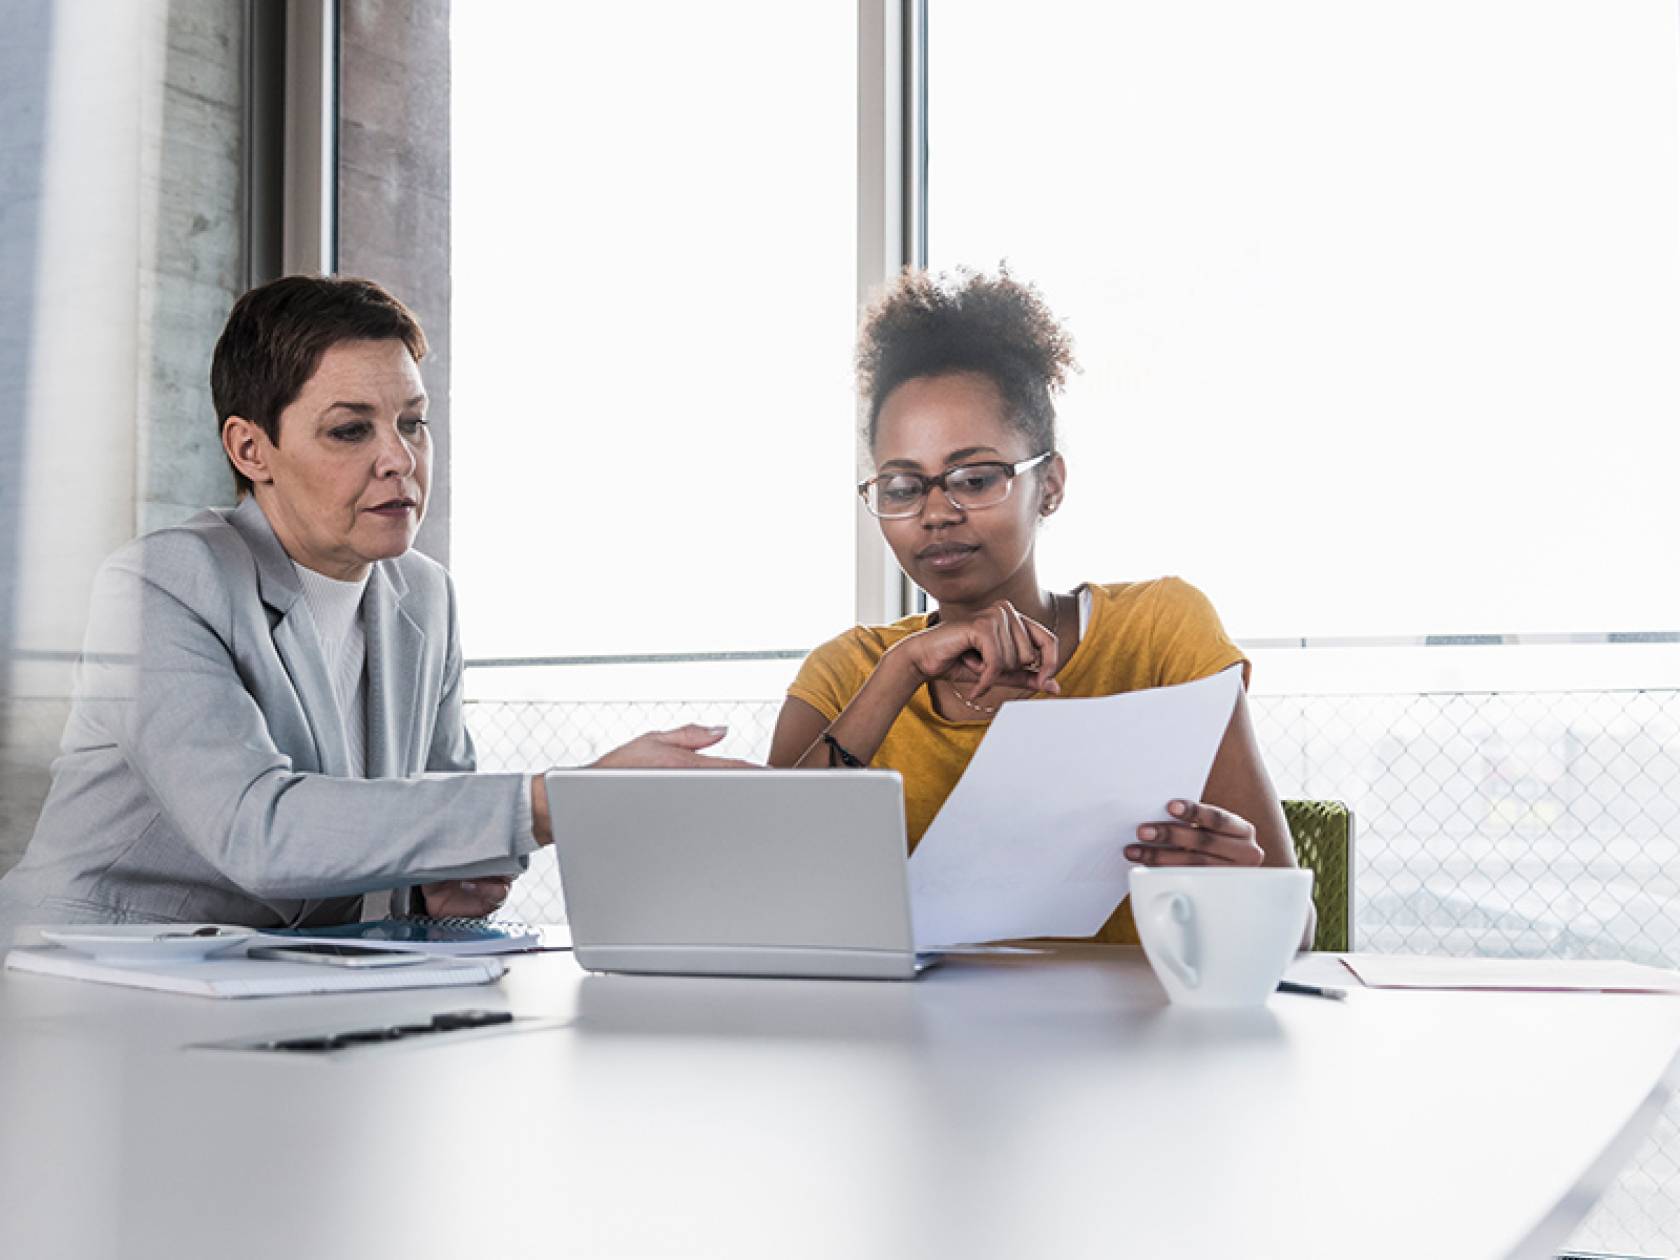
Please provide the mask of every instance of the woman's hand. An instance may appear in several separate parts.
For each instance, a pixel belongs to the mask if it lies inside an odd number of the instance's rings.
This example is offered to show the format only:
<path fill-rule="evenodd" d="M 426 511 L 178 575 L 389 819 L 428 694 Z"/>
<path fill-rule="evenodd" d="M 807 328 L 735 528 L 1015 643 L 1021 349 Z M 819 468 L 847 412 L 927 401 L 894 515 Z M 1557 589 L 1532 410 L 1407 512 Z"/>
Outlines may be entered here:
<path fill-rule="evenodd" d="M 1019 612 L 1007 600 L 1000 600 L 968 618 L 943 620 L 896 643 L 887 653 L 906 662 L 924 683 L 940 679 L 972 686 L 969 699 L 978 700 L 998 685 L 1058 694 L 1059 687 L 1054 678 L 1059 662 L 1058 638 L 1045 626 Z"/>
<path fill-rule="evenodd" d="M 666 769 L 762 769 L 754 763 L 704 754 L 700 750 L 713 746 L 726 735 L 728 727 L 691 724 L 671 730 L 648 732 L 606 753 L 586 768 L 593 769 L 661 768 Z M 544 777 L 537 774 L 530 779 L 533 837 L 539 846 L 552 844 L 553 832 Z"/>
<path fill-rule="evenodd" d="M 1127 846 L 1125 854 L 1128 859 L 1145 866 L 1259 866 L 1266 855 L 1258 842 L 1254 825 L 1235 813 L 1201 802 L 1174 800 L 1166 808 L 1171 820 L 1140 826 L 1137 843 Z"/>
<path fill-rule="evenodd" d="M 486 917 L 501 907 L 508 897 L 512 881 L 512 877 L 493 876 L 467 881 L 447 881 L 421 886 L 421 891 L 425 912 L 429 916 L 443 918 L 457 917 L 470 918 Z"/>
<path fill-rule="evenodd" d="M 742 769 L 760 768 L 749 762 L 702 754 L 700 750 L 713 746 L 727 734 L 727 727 L 690 724 L 673 730 L 648 732 L 609 752 L 590 765 L 595 769 L 642 768 Z"/>

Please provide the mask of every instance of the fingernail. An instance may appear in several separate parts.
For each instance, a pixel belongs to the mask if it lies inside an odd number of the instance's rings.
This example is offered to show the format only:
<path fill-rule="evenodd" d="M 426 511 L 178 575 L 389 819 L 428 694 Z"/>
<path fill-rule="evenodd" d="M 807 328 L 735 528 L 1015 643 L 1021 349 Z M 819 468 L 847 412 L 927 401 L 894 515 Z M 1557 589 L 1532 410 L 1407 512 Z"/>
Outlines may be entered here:
<path fill-rule="evenodd" d="M 1183 801 L 1171 801 L 1167 807 L 1169 813 L 1175 816 L 1181 816 L 1185 814 L 1187 806 Z"/>
<path fill-rule="evenodd" d="M 461 881 L 460 888 L 467 892 L 476 891 L 477 887 L 477 883 L 470 881 Z"/>
<path fill-rule="evenodd" d="M 1157 835 L 1157 829 L 1153 826 L 1145 826 L 1139 828 L 1138 834 L 1140 839 L 1147 840 L 1154 840 Z"/>
<path fill-rule="evenodd" d="M 1138 860 L 1141 856 L 1142 850 L 1137 846 L 1128 846 L 1125 850 L 1125 854 L 1129 859 Z"/>

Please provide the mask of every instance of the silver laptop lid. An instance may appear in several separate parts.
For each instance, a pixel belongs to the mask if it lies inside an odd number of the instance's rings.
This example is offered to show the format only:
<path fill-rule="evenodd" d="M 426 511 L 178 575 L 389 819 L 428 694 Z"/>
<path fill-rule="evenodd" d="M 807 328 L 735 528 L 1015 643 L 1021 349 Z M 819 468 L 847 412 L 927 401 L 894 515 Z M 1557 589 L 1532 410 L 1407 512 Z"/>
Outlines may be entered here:
<path fill-rule="evenodd" d="M 590 969 L 772 975 L 913 975 L 914 969 L 901 778 L 892 771 L 580 770 L 551 772 L 546 781 L 564 895 L 578 961 Z"/>

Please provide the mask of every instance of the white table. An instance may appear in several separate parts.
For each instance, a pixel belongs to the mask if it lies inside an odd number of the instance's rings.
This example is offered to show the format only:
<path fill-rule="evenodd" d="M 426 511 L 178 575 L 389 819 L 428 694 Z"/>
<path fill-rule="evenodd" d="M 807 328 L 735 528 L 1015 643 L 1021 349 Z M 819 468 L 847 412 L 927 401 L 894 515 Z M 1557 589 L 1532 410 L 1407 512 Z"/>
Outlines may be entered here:
<path fill-rule="evenodd" d="M 1279 994 L 1265 1011 L 1216 1016 L 1172 1008 L 1132 951 L 1082 948 L 1033 959 L 956 960 L 912 983 L 713 980 L 583 976 L 566 954 L 521 959 L 495 988 L 222 1003 L 10 974 L 0 979 L 0 1254 L 19 1257 L 741 1255 L 881 1257 L 1489 1257 L 1549 1255 L 1567 1236 L 1669 1095 L 1680 1041 L 1680 1000 L 1661 996 L 1353 992 L 1346 1004 Z M 307 1058 L 182 1048 L 206 1040 L 393 1022 L 474 1005 L 564 1020 L 544 1032 L 450 1035 Z"/>

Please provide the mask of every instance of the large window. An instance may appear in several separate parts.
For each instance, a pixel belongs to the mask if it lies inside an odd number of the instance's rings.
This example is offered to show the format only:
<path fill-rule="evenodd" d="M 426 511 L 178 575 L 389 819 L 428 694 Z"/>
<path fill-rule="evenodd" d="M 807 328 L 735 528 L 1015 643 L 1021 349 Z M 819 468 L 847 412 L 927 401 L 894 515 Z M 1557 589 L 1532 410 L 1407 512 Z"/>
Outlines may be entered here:
<path fill-rule="evenodd" d="M 1064 408 L 1071 475 L 1067 506 L 1043 540 L 1049 576 L 1061 582 L 1180 571 L 1211 591 L 1235 634 L 1247 638 L 1680 631 L 1680 584 L 1671 579 L 1673 470 L 1680 453 L 1680 175 L 1676 131 L 1676 7 L 1672 0 L 1454 0 L 1450 3 L 1348 3 L 1344 0 L 1131 0 L 1107 4 L 1046 0 L 1026 10 L 1010 0 L 933 0 L 930 22 L 929 248 L 934 266 L 1010 264 L 1071 321 L 1085 363 Z"/>
<path fill-rule="evenodd" d="M 843 488 L 854 461 L 855 423 L 848 366 L 855 318 L 856 16 L 853 4 L 737 0 L 723 5 L 665 2 L 638 5 L 458 4 L 453 7 L 453 549 L 468 657 L 585 658 L 703 656 L 805 648 L 852 621 L 854 508 Z M 743 685 L 774 696 L 795 664 L 777 660 L 773 679 L 712 681 L 701 666 L 593 682 L 574 669 L 563 687 L 569 697 L 629 685 L 725 694 Z"/>

